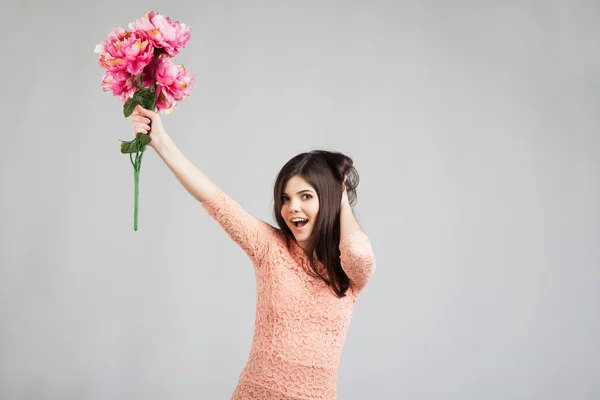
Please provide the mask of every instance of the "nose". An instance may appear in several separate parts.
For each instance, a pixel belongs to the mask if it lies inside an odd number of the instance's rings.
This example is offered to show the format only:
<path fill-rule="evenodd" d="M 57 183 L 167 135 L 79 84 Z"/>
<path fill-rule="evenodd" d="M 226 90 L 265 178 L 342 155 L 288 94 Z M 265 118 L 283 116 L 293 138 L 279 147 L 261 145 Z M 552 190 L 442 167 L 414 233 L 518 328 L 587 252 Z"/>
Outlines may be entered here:
<path fill-rule="evenodd" d="M 299 211 L 300 209 L 300 203 L 294 199 L 291 199 L 290 201 L 290 205 L 289 209 L 290 213 L 294 213 Z"/>

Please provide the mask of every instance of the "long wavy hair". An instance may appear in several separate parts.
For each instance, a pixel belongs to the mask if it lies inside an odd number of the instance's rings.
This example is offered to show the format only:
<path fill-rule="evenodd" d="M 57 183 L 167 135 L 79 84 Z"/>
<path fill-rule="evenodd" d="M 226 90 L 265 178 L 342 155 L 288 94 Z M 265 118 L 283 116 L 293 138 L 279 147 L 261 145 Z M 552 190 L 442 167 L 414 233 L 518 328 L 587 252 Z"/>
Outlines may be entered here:
<path fill-rule="evenodd" d="M 289 239 L 295 240 L 292 232 L 281 215 L 282 203 L 282 194 L 289 179 L 295 176 L 301 177 L 314 187 L 319 199 L 319 209 L 307 249 L 304 250 L 310 261 L 311 271 L 306 272 L 324 280 L 332 289 L 338 297 L 344 297 L 349 285 L 349 278 L 341 267 L 339 246 L 340 242 L 340 205 L 343 191 L 342 186 L 345 177 L 347 176 L 346 189 L 350 205 L 353 207 L 356 201 L 356 188 L 359 182 L 359 174 L 353 166 L 352 159 L 341 153 L 322 150 L 314 150 L 309 152 L 300 154 L 292 158 L 283 166 L 276 179 L 274 186 L 274 216 L 280 228 Z M 312 255 L 316 254 L 317 259 L 325 266 L 326 275 L 316 267 Z"/>

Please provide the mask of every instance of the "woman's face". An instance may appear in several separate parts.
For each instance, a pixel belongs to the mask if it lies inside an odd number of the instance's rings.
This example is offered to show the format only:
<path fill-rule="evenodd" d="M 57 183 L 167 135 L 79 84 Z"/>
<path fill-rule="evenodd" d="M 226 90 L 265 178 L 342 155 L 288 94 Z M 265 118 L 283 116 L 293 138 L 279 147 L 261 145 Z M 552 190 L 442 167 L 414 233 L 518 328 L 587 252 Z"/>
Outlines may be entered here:
<path fill-rule="evenodd" d="M 297 243 L 303 248 L 306 249 L 315 222 L 319 211 L 319 200 L 315 189 L 305 180 L 299 176 L 292 176 L 287 182 L 281 195 L 282 200 L 281 215 L 290 229 L 293 233 Z"/>

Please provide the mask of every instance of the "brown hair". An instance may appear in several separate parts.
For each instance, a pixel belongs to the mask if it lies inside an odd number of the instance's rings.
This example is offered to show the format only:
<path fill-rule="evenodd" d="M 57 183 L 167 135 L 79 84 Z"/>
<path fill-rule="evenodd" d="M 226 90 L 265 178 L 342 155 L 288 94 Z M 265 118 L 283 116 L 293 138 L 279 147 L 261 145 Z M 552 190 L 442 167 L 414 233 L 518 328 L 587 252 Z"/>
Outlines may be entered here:
<path fill-rule="evenodd" d="M 341 267 L 339 246 L 340 242 L 340 206 L 342 195 L 342 182 L 347 175 L 346 188 L 348 197 L 351 207 L 356 203 L 356 190 L 359 180 L 359 174 L 353 166 L 352 159 L 341 153 L 322 150 L 314 150 L 309 152 L 300 154 L 292 158 L 283 166 L 276 179 L 274 186 L 274 215 L 279 227 L 287 237 L 295 241 L 294 236 L 281 215 L 282 202 L 282 193 L 289 179 L 295 176 L 300 176 L 315 188 L 319 201 L 319 210 L 309 242 L 308 247 L 305 251 L 309 259 L 313 275 L 321 278 L 329 285 L 338 297 L 344 297 L 349 285 L 348 277 Z M 316 268 L 312 256 L 314 252 L 326 269 L 326 277 Z"/>

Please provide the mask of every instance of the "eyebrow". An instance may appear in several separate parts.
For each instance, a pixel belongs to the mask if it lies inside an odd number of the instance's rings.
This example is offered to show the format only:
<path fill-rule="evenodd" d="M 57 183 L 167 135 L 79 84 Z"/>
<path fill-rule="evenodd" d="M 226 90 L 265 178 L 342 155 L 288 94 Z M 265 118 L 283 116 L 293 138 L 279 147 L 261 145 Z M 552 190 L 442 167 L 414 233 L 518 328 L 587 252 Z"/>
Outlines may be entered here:
<path fill-rule="evenodd" d="M 315 193 L 312 190 L 306 189 L 298 192 L 297 193 L 297 194 L 301 194 L 306 192 Z M 282 194 L 283 195 L 287 195 L 284 191 Z"/>

